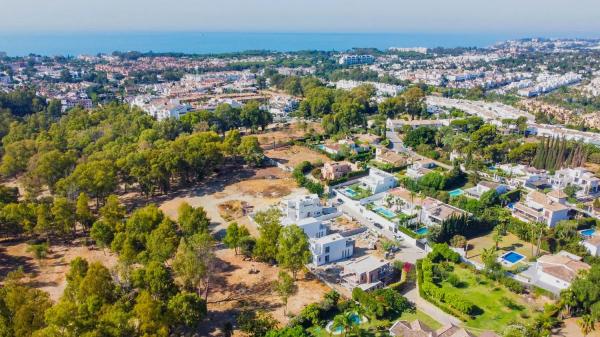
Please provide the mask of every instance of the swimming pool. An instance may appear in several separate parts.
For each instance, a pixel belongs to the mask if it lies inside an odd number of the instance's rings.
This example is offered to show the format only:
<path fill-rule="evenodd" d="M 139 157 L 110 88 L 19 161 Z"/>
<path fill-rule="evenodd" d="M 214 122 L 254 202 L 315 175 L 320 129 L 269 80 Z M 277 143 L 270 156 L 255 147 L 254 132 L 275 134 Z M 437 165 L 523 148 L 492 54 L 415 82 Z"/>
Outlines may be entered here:
<path fill-rule="evenodd" d="M 325 145 L 321 144 L 318 144 L 316 147 L 321 150 L 325 151 Z"/>
<path fill-rule="evenodd" d="M 590 237 L 594 235 L 596 231 L 596 229 L 595 228 L 591 228 L 589 229 L 581 230 L 579 234 L 585 237 Z"/>
<path fill-rule="evenodd" d="M 380 206 L 381 207 L 374 208 L 373 211 L 380 214 L 389 219 L 395 218 L 398 215 L 392 211 L 384 207 Z"/>
<path fill-rule="evenodd" d="M 461 189 L 456 189 L 454 190 L 453 190 L 449 192 L 448 193 L 450 197 L 456 197 L 461 195 L 465 192 Z"/>
<path fill-rule="evenodd" d="M 511 251 L 506 253 L 500 259 L 504 261 L 504 262 L 512 265 L 513 264 L 517 263 L 525 258 L 526 257 L 522 255 L 513 251 Z"/>
<path fill-rule="evenodd" d="M 366 318 L 362 318 L 356 313 L 352 313 L 349 317 L 350 321 L 352 325 L 358 325 L 366 321 Z M 332 334 L 337 335 L 341 334 L 345 331 L 342 327 L 338 327 L 332 330 L 333 322 L 334 321 L 330 321 L 326 326 L 326 330 L 331 332 Z"/>
<path fill-rule="evenodd" d="M 428 228 L 426 227 L 422 227 L 418 229 L 415 232 L 416 234 L 421 235 L 426 235 L 428 232 Z"/>
<path fill-rule="evenodd" d="M 351 197 L 354 198 L 356 197 L 357 193 L 357 192 L 350 188 L 345 188 L 344 190 L 345 194 L 346 194 Z"/>

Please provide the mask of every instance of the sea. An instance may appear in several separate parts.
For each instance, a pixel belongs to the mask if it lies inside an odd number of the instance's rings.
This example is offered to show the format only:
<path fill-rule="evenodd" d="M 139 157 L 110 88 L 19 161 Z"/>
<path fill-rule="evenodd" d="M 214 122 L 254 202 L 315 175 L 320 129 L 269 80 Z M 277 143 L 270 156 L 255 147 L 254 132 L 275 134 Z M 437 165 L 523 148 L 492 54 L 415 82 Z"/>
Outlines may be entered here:
<path fill-rule="evenodd" d="M 257 32 L 87 32 L 65 33 L 0 33 L 0 52 L 4 52 L 11 56 L 22 56 L 31 54 L 51 56 L 75 56 L 84 54 L 91 55 L 116 51 L 163 52 L 175 52 L 191 54 L 213 54 L 261 50 L 277 51 L 282 52 L 307 50 L 344 51 L 354 48 L 376 48 L 382 50 L 392 47 L 487 47 L 497 42 L 520 37 L 503 34 L 441 34 L 419 33 L 279 33 Z"/>

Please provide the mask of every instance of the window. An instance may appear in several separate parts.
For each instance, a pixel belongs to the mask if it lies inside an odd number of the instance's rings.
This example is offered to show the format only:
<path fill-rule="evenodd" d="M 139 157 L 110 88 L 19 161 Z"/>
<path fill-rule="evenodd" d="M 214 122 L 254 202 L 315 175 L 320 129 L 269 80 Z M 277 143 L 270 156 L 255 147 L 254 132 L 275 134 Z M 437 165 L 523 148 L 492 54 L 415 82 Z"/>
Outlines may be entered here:
<path fill-rule="evenodd" d="M 325 253 L 329 253 L 330 251 L 330 247 L 326 247 L 325 249 Z"/>

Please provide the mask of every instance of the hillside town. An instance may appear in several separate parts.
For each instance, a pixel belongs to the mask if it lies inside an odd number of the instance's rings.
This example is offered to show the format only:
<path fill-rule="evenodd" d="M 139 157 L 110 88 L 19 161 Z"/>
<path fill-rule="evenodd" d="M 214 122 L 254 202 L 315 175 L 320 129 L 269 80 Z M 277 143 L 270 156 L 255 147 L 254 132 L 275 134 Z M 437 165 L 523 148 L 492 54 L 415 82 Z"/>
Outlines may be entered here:
<path fill-rule="evenodd" d="M 600 40 L 535 38 L 501 42 L 487 48 L 425 48 L 355 49 L 342 52 L 255 52 L 207 55 L 125 52 L 71 57 L 30 55 L 21 58 L 0 53 L 0 134 L 2 138 L 0 170 L 0 336 L 397 336 L 463 337 L 468 336 L 597 336 L 600 322 Z"/>

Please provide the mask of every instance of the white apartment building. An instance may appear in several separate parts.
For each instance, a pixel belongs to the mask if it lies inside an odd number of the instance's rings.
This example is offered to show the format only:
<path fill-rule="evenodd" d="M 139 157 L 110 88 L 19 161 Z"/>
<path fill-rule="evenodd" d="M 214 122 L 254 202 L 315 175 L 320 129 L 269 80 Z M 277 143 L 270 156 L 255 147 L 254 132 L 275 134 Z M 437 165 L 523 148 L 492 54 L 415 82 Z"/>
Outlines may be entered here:
<path fill-rule="evenodd" d="M 376 91 L 376 95 L 381 97 L 384 96 L 396 96 L 404 90 L 404 87 L 400 85 L 395 85 L 384 83 L 367 81 L 342 80 L 335 82 L 336 89 L 350 90 L 354 88 L 358 87 L 362 85 L 370 85 L 374 87 Z"/>
<path fill-rule="evenodd" d="M 544 223 L 549 227 L 554 227 L 559 221 L 568 219 L 569 207 L 565 205 L 566 199 L 566 195 L 561 191 L 555 190 L 547 194 L 536 191 L 532 191 L 527 194 L 525 201 L 522 201 L 515 204 L 512 212 L 514 216 L 524 221 L 531 222 L 540 222 Z"/>
<path fill-rule="evenodd" d="M 351 65 L 366 64 L 370 64 L 374 62 L 375 61 L 375 57 L 371 55 L 342 55 L 338 61 L 339 65 Z"/>
<path fill-rule="evenodd" d="M 581 189 L 577 192 L 577 196 L 583 197 L 591 194 L 595 194 L 600 191 L 600 179 L 596 177 L 593 173 L 581 167 L 575 168 L 566 168 L 556 171 L 554 175 L 549 179 L 554 189 L 563 189 L 571 184 L 577 186 Z"/>
<path fill-rule="evenodd" d="M 479 198 L 485 193 L 491 190 L 495 190 L 497 194 L 505 194 L 508 190 L 508 186 L 494 182 L 486 181 L 481 181 L 474 187 L 465 190 L 466 194 L 470 196 L 475 198 Z"/>
<path fill-rule="evenodd" d="M 323 215 L 323 209 L 319 197 L 315 194 L 310 194 L 282 200 L 281 205 L 281 209 L 284 215 L 284 217 L 295 223 L 300 220 L 312 217 L 315 218 L 319 217 Z"/>
<path fill-rule="evenodd" d="M 320 266 L 329 263 L 349 258 L 354 254 L 354 241 L 337 233 L 318 238 L 310 239 L 310 249 L 313 258 L 312 263 L 316 266 Z"/>

